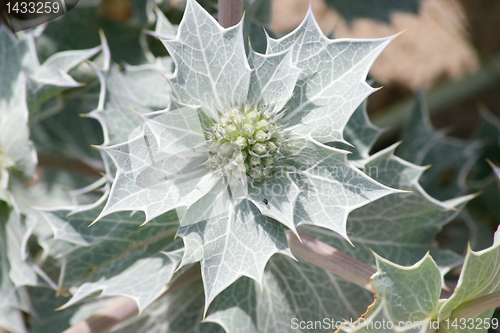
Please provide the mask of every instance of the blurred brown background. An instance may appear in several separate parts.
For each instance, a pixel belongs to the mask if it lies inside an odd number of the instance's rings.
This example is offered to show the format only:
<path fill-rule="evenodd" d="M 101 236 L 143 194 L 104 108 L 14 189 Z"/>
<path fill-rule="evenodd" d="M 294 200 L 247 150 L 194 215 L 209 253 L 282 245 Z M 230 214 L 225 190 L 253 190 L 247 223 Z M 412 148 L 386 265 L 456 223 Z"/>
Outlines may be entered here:
<path fill-rule="evenodd" d="M 385 87 L 370 97 L 369 111 L 377 123 L 377 114 L 382 114 L 395 105 L 408 103 L 414 92 L 423 87 L 429 96 L 437 96 L 440 101 L 430 103 L 434 124 L 438 127 L 451 126 L 452 130 L 451 134 L 461 137 L 469 137 L 478 119 L 478 106 L 483 105 L 496 114 L 500 116 L 500 0 L 406 0 L 400 2 L 414 7 L 404 7 L 395 3 L 394 10 L 383 17 L 377 16 L 377 1 L 344 1 L 344 6 L 341 1 L 329 0 L 311 0 L 312 9 L 324 33 L 328 34 L 333 31 L 336 38 L 346 37 L 365 38 L 384 37 L 402 32 L 380 56 L 373 66 L 370 73 L 376 81 L 376 85 Z M 273 19 L 270 28 L 281 34 L 293 30 L 302 20 L 307 11 L 310 0 L 273 0 Z M 350 17 L 346 6 L 356 4 L 365 7 L 365 12 L 359 11 Z M 455 94 L 450 96 L 439 96 L 439 91 L 444 89 Z M 386 0 L 384 5 L 392 1 Z"/>

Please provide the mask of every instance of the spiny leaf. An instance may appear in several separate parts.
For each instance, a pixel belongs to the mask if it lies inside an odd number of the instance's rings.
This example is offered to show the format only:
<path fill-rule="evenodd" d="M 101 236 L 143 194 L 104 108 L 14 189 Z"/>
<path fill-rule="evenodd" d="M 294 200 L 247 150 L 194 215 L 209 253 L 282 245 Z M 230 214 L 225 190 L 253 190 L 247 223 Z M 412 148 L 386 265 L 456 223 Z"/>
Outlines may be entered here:
<path fill-rule="evenodd" d="M 155 12 L 157 19 L 155 29 L 155 31 L 150 31 L 149 34 L 154 36 L 157 37 L 172 39 L 176 37 L 177 31 L 177 27 L 176 27 L 170 23 L 163 13 L 159 8 L 155 8 Z"/>
<path fill-rule="evenodd" d="M 292 53 L 286 51 L 281 53 L 270 55 L 264 55 L 251 51 L 248 60 L 250 67 L 253 69 L 250 82 L 250 87 L 247 99 L 248 103 L 257 106 L 267 107 L 271 110 L 280 111 L 289 99 L 295 86 L 296 81 L 301 71 L 291 63 L 291 59 Z"/>
<path fill-rule="evenodd" d="M 268 26 L 271 22 L 272 10 L 272 4 L 270 0 L 245 0 L 243 3 L 243 9 L 245 14 L 244 25 L 244 41 L 249 41 L 250 48 L 260 53 L 265 53 L 267 42 L 266 43 L 267 36 L 274 36 L 274 34 Z"/>
<path fill-rule="evenodd" d="M 365 81 L 368 70 L 375 59 L 394 37 L 368 40 L 342 39 L 331 40 L 324 36 L 315 19 L 310 9 L 306 17 L 299 27 L 289 34 L 277 40 L 268 38 L 267 54 L 281 52 L 296 44 L 292 51 L 293 64 L 303 70 L 299 78 L 292 97 L 286 105 L 286 112 L 284 118 L 291 126 L 296 125 L 297 131 L 305 135 L 310 135 L 316 140 L 323 143 L 334 141 L 344 142 L 343 134 L 344 128 L 353 112 L 366 97 L 374 91 Z M 344 94 L 338 93 L 345 90 Z"/>
<path fill-rule="evenodd" d="M 284 230 L 277 222 L 258 213 L 257 209 L 248 201 L 244 200 L 236 205 L 230 200 L 226 188 L 219 183 L 212 191 L 189 209 L 181 223 L 178 235 L 183 238 L 186 247 L 182 265 L 201 261 L 202 273 L 205 291 L 205 311 L 216 295 L 242 276 L 247 276 L 257 281 L 262 281 L 262 276 L 265 265 L 271 256 L 276 253 L 291 255 L 289 251 Z M 204 215 L 204 211 L 211 209 L 208 219 Z"/>
<path fill-rule="evenodd" d="M 304 189 L 304 193 L 299 196 L 295 214 L 295 224 L 300 225 L 308 224 L 322 227 L 336 232 L 348 240 L 347 230 L 347 215 L 353 210 L 389 194 L 397 192 L 397 190 L 381 185 L 361 172 L 349 165 L 345 152 L 333 148 L 327 149 L 309 141 L 301 141 L 296 148 L 300 157 L 296 163 L 297 174 L 304 179 L 298 184 L 300 188 Z"/>
<path fill-rule="evenodd" d="M 402 143 L 397 150 L 397 155 L 410 162 L 420 165 L 428 165 L 432 166 L 422 174 L 421 185 L 432 196 L 440 200 L 446 200 L 465 193 L 467 189 L 465 182 L 465 178 L 471 167 L 478 157 L 478 151 L 481 145 L 479 141 L 467 141 L 445 136 L 445 131 L 441 130 L 437 131 L 433 129 L 429 119 L 427 107 L 422 92 L 417 97 L 417 99 L 411 116 L 408 120 L 402 138 Z"/>
<path fill-rule="evenodd" d="M 469 197 L 460 198 L 455 201 L 442 203 L 429 197 L 418 184 L 418 178 L 425 169 L 404 161 L 394 155 L 395 145 L 364 161 L 364 170 L 380 182 L 390 186 L 413 191 L 409 193 L 397 193 L 369 204 L 350 213 L 347 224 L 347 234 L 355 246 L 346 243 L 340 235 L 331 231 L 303 225 L 299 229 L 366 263 L 374 265 L 375 261 L 370 249 L 383 254 L 386 258 L 403 265 L 413 265 L 429 251 L 434 255 L 439 265 L 438 274 L 438 288 L 441 284 L 441 278 L 449 269 L 458 265 L 463 259 L 450 251 L 442 250 L 435 246 L 434 238 L 442 226 L 456 216 Z M 207 320 L 218 323 L 231 332 L 288 332 L 292 324 L 291 318 L 297 318 L 295 325 L 302 323 L 303 329 L 296 329 L 303 332 L 330 332 L 334 330 L 332 323 L 328 320 L 328 325 L 316 330 L 305 327 L 314 327 L 314 322 L 331 317 L 335 323 L 344 319 L 355 321 L 373 301 L 373 296 L 367 291 L 328 272 L 321 268 L 303 261 L 296 262 L 281 256 L 274 256 L 269 262 L 264 273 L 263 287 L 264 293 L 260 294 L 260 287 L 248 280 L 239 280 L 225 290 L 216 298 L 211 306 Z"/>
<path fill-rule="evenodd" d="M 338 332 L 379 332 L 383 323 L 383 332 L 426 332 L 429 328 L 438 333 L 485 333 L 488 329 L 488 321 L 493 313 L 494 308 L 477 315 L 459 311 L 463 306 L 481 297 L 500 290 L 500 271 L 499 267 L 500 243 L 499 231 L 497 232 L 493 246 L 485 250 L 478 252 L 469 251 L 457 286 L 452 296 L 445 300 L 439 300 L 441 285 L 440 273 L 438 267 L 428 254 L 419 262 L 410 267 L 403 267 L 395 264 L 376 255 L 378 271 L 372 278 L 374 289 L 377 297 L 374 304 L 368 308 L 368 312 L 353 325 L 342 327 Z"/>
<path fill-rule="evenodd" d="M 283 224 L 290 229 L 295 232 L 296 228 L 295 205 L 301 191 L 288 174 L 283 173 L 282 175 L 273 177 L 272 179 L 266 180 L 259 186 L 250 187 L 248 190 L 248 195 L 247 199 L 251 201 L 260 211 L 264 215 L 275 219 Z"/>
<path fill-rule="evenodd" d="M 457 216 L 460 210 L 473 196 L 467 196 L 444 202 L 437 201 L 429 196 L 419 185 L 419 179 L 425 168 L 411 164 L 395 156 L 394 151 L 398 145 L 394 145 L 376 154 L 364 161 L 363 170 L 377 181 L 391 187 L 412 192 L 395 194 L 380 199 L 363 207 L 356 209 L 349 215 L 347 223 L 347 234 L 355 246 L 354 249 L 340 240 L 338 236 L 325 230 L 314 230 L 307 227 L 307 233 L 367 263 L 374 264 L 369 248 L 388 259 L 402 265 L 412 265 L 424 255 L 429 249 L 444 273 L 461 262 L 460 257 L 450 251 L 438 249 L 435 245 L 434 238 L 443 226 Z"/>
<path fill-rule="evenodd" d="M 302 261 L 297 262 L 283 256 L 274 256 L 269 262 L 264 273 L 262 288 L 253 281 L 245 278 L 240 279 L 225 290 L 216 298 L 210 308 L 206 321 L 218 323 L 228 332 L 249 333 L 272 332 L 284 333 L 289 332 L 332 332 L 335 328 L 335 324 L 349 318 L 356 319 L 373 300 L 373 295 L 369 292 L 326 271 L 310 263 Z M 321 321 L 321 325 L 316 324 Z"/>
<path fill-rule="evenodd" d="M 489 294 L 500 291 L 500 231 L 496 231 L 493 245 L 485 250 L 474 252 L 469 248 L 457 286 L 452 296 L 444 302 L 439 309 L 438 317 L 441 322 L 448 318 L 455 319 L 453 311 L 462 305 Z M 492 309 L 473 317 L 476 318 L 482 318 L 484 323 L 484 318 L 490 318 L 495 310 Z M 477 330 L 467 328 L 461 332 L 485 332 L 488 330 L 484 328 Z M 455 327 L 446 328 L 439 332 L 454 332 Z"/>
<path fill-rule="evenodd" d="M 372 276 L 372 281 L 377 297 L 385 298 L 389 317 L 393 322 L 422 321 L 436 315 L 435 311 L 438 307 L 439 298 L 441 289 L 441 276 L 440 271 L 436 264 L 430 255 L 426 254 L 424 258 L 411 267 L 403 267 L 392 263 L 376 255 L 377 267 L 377 273 Z"/>
<path fill-rule="evenodd" d="M 405 267 L 394 264 L 376 255 L 377 267 L 377 273 L 373 275 L 372 280 L 376 296 L 374 304 L 370 306 L 367 313 L 350 327 L 347 322 L 338 332 L 419 332 L 426 333 L 430 321 L 435 317 L 438 306 L 441 287 L 441 278 L 439 269 L 431 257 L 427 254 L 422 260 L 409 267 Z"/>
<path fill-rule="evenodd" d="M 106 73 L 102 73 L 99 77 L 101 85 L 101 90 L 100 101 L 97 109 L 91 112 L 89 116 L 100 121 L 103 128 L 105 140 L 104 144 L 110 145 L 124 142 L 128 140 L 130 134 L 139 124 L 137 116 L 127 110 L 133 111 L 134 113 L 143 114 L 167 107 L 169 100 L 168 92 L 169 90 L 167 82 L 161 76 L 162 72 L 169 73 L 168 69 L 159 64 L 155 65 L 136 67 L 128 67 L 126 71 L 122 73 L 118 70 L 116 66 L 111 66 L 110 70 Z"/>
<path fill-rule="evenodd" d="M 28 178 L 32 177 L 37 160 L 31 143 L 28 139 L 28 116 L 30 122 L 36 122 L 60 107 L 56 95 L 69 88 L 81 86 L 67 72 L 83 61 L 96 54 L 101 49 L 82 50 L 57 53 L 40 65 L 37 60 L 35 50 L 29 47 L 30 43 L 26 40 L 17 40 L 3 25 L 0 29 L 0 47 L 4 50 L 0 64 L 2 94 L 0 92 L 0 111 L 3 116 L 0 120 L 0 142 L 1 168 L 12 168 L 18 171 Z M 27 38 L 33 38 L 29 34 Z"/>
<path fill-rule="evenodd" d="M 344 138 L 351 146 L 339 143 L 332 143 L 331 145 L 340 149 L 342 149 L 352 152 L 348 156 L 349 161 L 354 161 L 368 158 L 370 150 L 373 145 L 383 130 L 373 125 L 369 120 L 366 109 L 367 105 L 366 99 L 355 111 L 350 118 L 344 130 Z"/>
<path fill-rule="evenodd" d="M 138 65 L 147 62 L 146 52 L 143 48 L 143 30 L 152 12 L 151 0 L 144 1 L 131 1 L 132 8 L 126 15 L 132 15 L 126 21 L 111 19 L 103 19 L 103 15 L 119 12 L 115 8 L 111 11 L 108 6 L 114 6 L 107 3 L 103 4 L 90 2 L 86 3 L 80 2 L 70 11 L 59 18 L 48 23 L 40 37 L 36 39 L 36 45 L 42 60 L 46 59 L 56 52 L 96 47 L 100 43 L 99 30 L 102 29 L 108 40 L 114 62 L 119 63 L 125 62 L 129 64 Z"/>
<path fill-rule="evenodd" d="M 250 70 L 245 54 L 241 23 L 229 29 L 223 29 L 195 0 L 189 0 L 176 38 L 172 40 L 162 40 L 177 66 L 174 73 L 170 80 L 174 96 L 185 104 L 200 105 L 213 119 L 218 119 L 218 112 L 228 109 L 235 105 L 242 105 L 245 101 L 250 80 Z"/>
<path fill-rule="evenodd" d="M 27 83 L 28 91 L 27 101 L 31 115 L 39 119 L 47 117 L 46 113 L 50 113 L 50 111 L 41 112 L 40 110 L 43 104 L 47 102 L 52 98 L 69 88 L 73 88 L 83 86 L 75 80 L 67 73 L 72 69 L 84 61 L 97 54 L 101 50 L 100 46 L 89 50 L 78 50 L 56 53 L 35 69 L 31 74 Z"/>
<path fill-rule="evenodd" d="M 175 212 L 161 216 L 150 222 L 147 228 L 139 228 L 141 216 L 118 213 L 102 218 L 99 224 L 87 227 L 103 207 L 98 207 L 91 210 L 82 212 L 66 217 L 63 211 L 47 212 L 41 214 L 54 231 L 55 245 L 64 241 L 63 247 L 65 251 L 58 255 L 61 267 L 61 281 L 58 287 L 60 293 L 66 293 L 71 287 L 76 288 L 72 297 L 63 307 L 69 306 L 86 297 L 100 291 L 102 296 L 122 295 L 134 299 L 141 311 L 166 290 L 166 286 L 181 258 L 180 254 L 174 251 L 181 247 L 181 243 L 173 240 L 178 224 Z M 50 251 L 57 251 L 55 246 Z"/>
<path fill-rule="evenodd" d="M 220 326 L 215 324 L 202 322 L 203 306 L 203 287 L 200 280 L 183 288 L 167 294 L 154 303 L 143 312 L 140 317 L 132 317 L 125 321 L 118 327 L 110 332 L 114 333 L 143 332 L 181 333 L 221 333 L 226 332 Z"/>
<path fill-rule="evenodd" d="M 19 259 L 23 247 L 15 242 L 20 240 L 13 237 L 17 232 L 22 233 L 22 227 L 17 211 L 0 200 L 0 328 L 16 333 L 23 333 L 27 332 L 22 315 L 21 310 L 29 311 L 29 306 L 26 297 L 24 288 L 14 283 L 20 281 L 16 273 L 22 270 L 29 275 L 34 275 L 35 272 L 26 267 L 15 267 L 11 265 L 23 263 L 21 260 L 14 260 L 12 263 L 11 259 Z M 14 279 L 12 281 L 11 274 Z"/>
<path fill-rule="evenodd" d="M 4 169 L 11 168 L 18 171 L 26 177 L 32 178 L 37 160 L 34 148 L 29 140 L 28 119 L 28 108 L 26 102 L 26 81 L 22 71 L 23 69 L 23 59 L 29 55 L 28 42 L 24 40 L 19 40 L 9 31 L 5 25 L 0 25 L 0 32 L 0 72 L 0 116 L 0 169 Z M 7 173 L 2 172 L 2 183 L 7 183 Z"/>
<path fill-rule="evenodd" d="M 189 206 L 213 188 L 219 179 L 200 165 L 205 162 L 206 158 L 193 150 L 178 154 L 160 152 L 154 134 L 143 135 L 139 132 L 139 136 L 123 144 L 107 147 L 106 150 L 113 159 L 118 168 L 117 174 L 107 203 L 100 217 L 104 216 L 113 212 L 127 210 L 140 210 L 145 212 L 147 221 L 167 211 L 185 206 Z M 144 131 L 153 133 L 145 126 Z"/>

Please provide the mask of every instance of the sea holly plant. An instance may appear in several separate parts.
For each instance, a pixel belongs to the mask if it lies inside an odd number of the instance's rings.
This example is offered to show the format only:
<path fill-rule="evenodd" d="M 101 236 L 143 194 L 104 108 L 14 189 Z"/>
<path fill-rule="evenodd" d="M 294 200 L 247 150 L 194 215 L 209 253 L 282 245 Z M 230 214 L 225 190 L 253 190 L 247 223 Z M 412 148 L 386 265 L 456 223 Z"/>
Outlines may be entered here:
<path fill-rule="evenodd" d="M 169 80 L 171 88 L 171 104 L 166 110 L 139 115 L 143 124 L 132 131 L 127 142 L 103 148 L 112 158 L 118 169 L 107 203 L 97 220 L 111 213 L 124 210 L 144 210 L 146 221 L 176 208 L 180 219 L 178 235 L 184 239 L 185 249 L 181 266 L 200 261 L 205 290 L 206 308 L 218 294 L 241 276 L 247 276 L 261 283 L 264 266 L 274 253 L 290 254 L 284 227 L 295 231 L 298 225 L 315 225 L 335 231 L 348 240 L 346 229 L 347 216 L 350 211 L 396 191 L 371 179 L 348 162 L 345 152 L 323 144 L 334 140 L 343 141 L 343 129 L 354 109 L 373 90 L 364 80 L 369 66 L 391 39 L 367 40 L 328 40 L 320 31 L 310 12 L 298 30 L 279 40 L 270 40 L 271 47 L 265 55 L 251 51 L 248 59 L 245 54 L 241 24 L 224 29 L 194 1 L 189 1 L 176 38 L 162 40 L 177 66 Z"/>

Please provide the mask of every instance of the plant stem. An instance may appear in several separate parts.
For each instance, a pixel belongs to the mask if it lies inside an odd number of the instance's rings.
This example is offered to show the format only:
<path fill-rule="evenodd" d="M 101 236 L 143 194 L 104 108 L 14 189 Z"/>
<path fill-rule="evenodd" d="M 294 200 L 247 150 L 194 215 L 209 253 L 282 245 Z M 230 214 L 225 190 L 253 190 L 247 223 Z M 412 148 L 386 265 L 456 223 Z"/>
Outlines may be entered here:
<path fill-rule="evenodd" d="M 227 28 L 237 24 L 241 20 L 243 13 L 243 0 L 219 0 L 218 7 L 218 15 L 219 23 L 225 28 Z"/>
<path fill-rule="evenodd" d="M 299 232 L 302 243 L 291 231 L 287 231 L 287 235 L 290 247 L 293 254 L 324 269 L 333 273 L 369 291 L 374 292 L 373 288 L 370 282 L 372 274 L 376 273 L 376 269 L 336 249 L 325 243 Z M 441 298 L 448 298 L 452 295 L 453 290 L 443 290 L 441 292 Z"/>
<path fill-rule="evenodd" d="M 291 250 L 293 254 L 337 275 L 369 291 L 374 292 L 370 282 L 370 278 L 376 271 L 374 268 L 356 259 L 349 256 L 325 243 L 299 232 L 302 243 L 291 231 L 287 231 L 287 235 Z"/>
<path fill-rule="evenodd" d="M 59 154 L 49 153 L 38 153 L 39 166 L 44 167 L 76 173 L 87 176 L 98 178 L 102 177 L 102 173 L 104 172 L 104 165 L 101 163 L 92 161 L 93 165 L 89 162 L 85 162 L 81 160 L 63 155 Z"/>
<path fill-rule="evenodd" d="M 452 313 L 452 318 L 472 318 L 477 315 L 500 306 L 500 291 L 483 296 L 474 300 L 465 303 L 456 308 Z"/>

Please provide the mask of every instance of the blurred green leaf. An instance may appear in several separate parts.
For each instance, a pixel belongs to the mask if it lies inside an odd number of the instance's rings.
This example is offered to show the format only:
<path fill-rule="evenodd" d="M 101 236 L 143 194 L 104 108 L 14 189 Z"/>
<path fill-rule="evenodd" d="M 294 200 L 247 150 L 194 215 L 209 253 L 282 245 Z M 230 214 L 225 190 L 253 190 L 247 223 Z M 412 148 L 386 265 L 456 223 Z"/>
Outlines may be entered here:
<path fill-rule="evenodd" d="M 373 294 L 355 285 L 340 278 L 334 274 L 310 263 L 299 260 L 298 262 L 283 256 L 274 256 L 268 263 L 263 277 L 262 288 L 254 281 L 247 278 L 241 278 L 221 293 L 214 301 L 211 306 L 206 320 L 220 324 L 228 332 L 249 333 L 272 332 L 331 332 L 335 329 L 330 319 L 338 320 L 349 319 L 356 320 L 373 300 Z M 300 321 L 311 322 L 319 321 L 323 324 L 316 329 L 301 329 L 297 326 Z"/>
<path fill-rule="evenodd" d="M 204 297 L 202 283 L 199 281 L 184 288 L 168 293 L 150 306 L 138 317 L 133 317 L 125 321 L 110 332 L 114 333 L 147 332 L 178 333 L 221 333 L 226 332 L 218 325 L 211 323 L 202 322 Z"/>
<path fill-rule="evenodd" d="M 412 113 L 406 124 L 402 136 L 402 142 L 396 151 L 397 155 L 404 159 L 417 165 L 430 166 L 423 174 L 420 181 L 424 189 L 433 197 L 440 200 L 445 200 L 467 193 L 466 177 L 471 167 L 477 159 L 481 143 L 477 140 L 462 140 L 445 136 L 445 130 L 434 130 L 429 119 L 428 110 L 422 93 L 419 93 Z"/>
<path fill-rule="evenodd" d="M 368 158 L 370 150 L 377 139 L 383 130 L 373 125 L 369 119 L 366 109 L 367 101 L 365 100 L 355 111 L 349 120 L 344 130 L 344 138 L 351 146 L 337 142 L 329 144 L 330 145 L 337 148 L 347 150 L 351 152 L 348 156 L 349 160 L 353 161 Z"/>
<path fill-rule="evenodd" d="M 100 308 L 108 304 L 111 300 L 108 298 L 97 298 L 91 299 L 86 302 L 77 304 L 69 308 L 56 311 L 56 309 L 63 305 L 70 298 L 60 295 L 57 296 L 55 289 L 40 287 L 31 287 L 28 290 L 31 299 L 34 300 L 33 304 L 35 315 L 30 318 L 31 333 L 62 332 L 68 328 L 85 319 Z"/>
<path fill-rule="evenodd" d="M 64 241 L 63 251 L 55 246 L 49 250 L 59 260 L 61 273 L 58 289 L 65 294 L 69 289 L 74 296 L 64 305 L 66 307 L 97 292 L 101 292 L 101 296 L 113 296 L 118 295 L 130 297 L 135 301 L 141 311 L 151 303 L 166 290 L 166 284 L 170 279 L 181 258 L 181 253 L 174 252 L 182 246 L 181 240 L 174 241 L 175 233 L 178 227 L 177 216 L 175 212 L 165 214 L 151 221 L 145 227 L 139 227 L 142 216 L 138 214 L 131 216 L 127 213 L 116 213 L 103 218 L 97 223 L 88 227 L 103 207 L 99 207 L 69 216 L 62 211 L 42 212 L 42 215 L 54 232 L 54 238 L 56 242 Z"/>
<path fill-rule="evenodd" d="M 13 169 L 19 172 L 27 178 L 33 177 L 37 161 L 35 149 L 29 140 L 28 117 L 28 107 L 26 101 L 26 77 L 23 71 L 23 59 L 29 56 L 28 41 L 17 39 L 15 35 L 8 30 L 6 26 L 0 25 L 0 63 L 0 172 L 2 189 L 6 188 L 8 181 L 8 174 L 4 170 L 9 169 Z"/>
<path fill-rule="evenodd" d="M 89 116 L 100 121 L 102 127 L 104 132 L 104 144 L 110 145 L 120 143 L 128 140 L 131 132 L 141 124 L 140 119 L 133 113 L 143 114 L 164 109 L 168 106 L 170 89 L 167 82 L 162 76 L 162 74 L 169 74 L 172 69 L 170 60 L 158 60 L 157 64 L 134 67 L 127 67 L 124 72 L 120 72 L 116 66 L 111 66 L 110 70 L 100 75 L 101 88 L 103 92 L 100 96 L 98 108 L 91 112 Z"/>
<path fill-rule="evenodd" d="M 32 277 L 36 273 L 24 266 L 20 257 L 22 249 L 21 239 L 24 232 L 20 222 L 20 216 L 16 210 L 0 201 L 0 327 L 14 333 L 23 333 L 27 332 L 21 310 L 29 312 L 29 303 L 27 296 L 20 280 L 23 277 L 18 275 L 18 273 L 26 273 Z M 16 267 L 16 265 L 22 264 L 22 267 Z M 12 280 L 11 276 L 16 280 Z M 15 282 L 19 283 L 17 286 Z"/>
<path fill-rule="evenodd" d="M 64 100 L 64 105 L 58 113 L 35 124 L 31 128 L 31 137 L 37 149 L 38 153 L 51 154 L 57 159 L 57 155 L 71 157 L 80 160 L 96 167 L 102 164 L 102 159 L 98 150 L 90 146 L 103 143 L 102 129 L 99 123 L 92 119 L 81 117 L 86 114 L 97 108 L 99 100 L 99 82 L 95 82 L 90 85 L 82 89 L 68 95 Z M 60 167 L 65 168 L 64 161 L 60 161 L 61 163 Z M 58 164 L 56 159 L 53 164 Z"/>
<path fill-rule="evenodd" d="M 91 48 L 100 45 L 99 29 L 102 29 L 108 41 L 113 60 L 117 63 L 125 62 L 136 65 L 147 62 L 146 52 L 141 41 L 144 37 L 142 31 L 147 23 L 149 10 L 152 14 L 151 1 L 132 1 L 131 16 L 121 21 L 104 18 L 102 12 L 103 8 L 96 1 L 81 0 L 71 11 L 59 18 L 48 23 L 40 37 L 36 39 L 37 50 L 41 61 L 58 52 Z M 103 1 L 103 6 L 110 5 Z"/>

